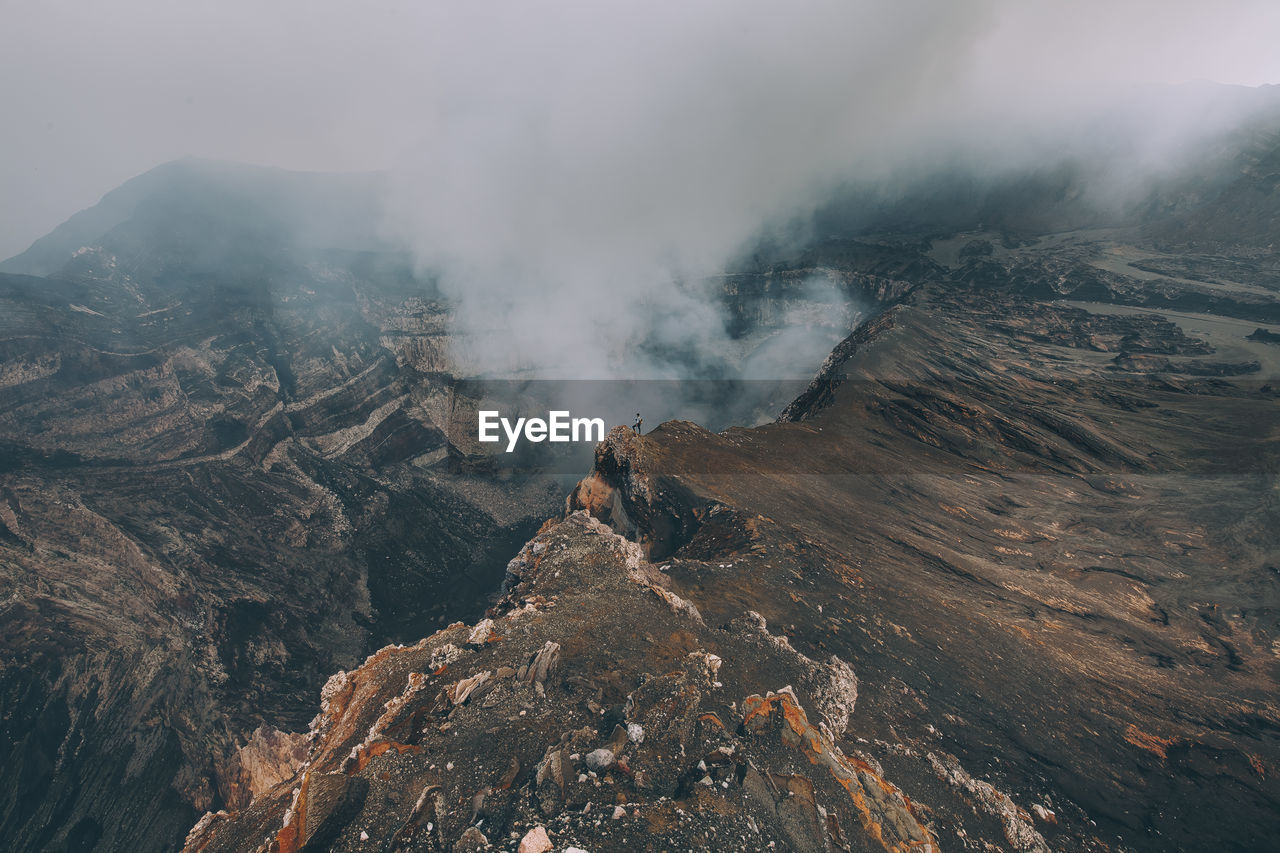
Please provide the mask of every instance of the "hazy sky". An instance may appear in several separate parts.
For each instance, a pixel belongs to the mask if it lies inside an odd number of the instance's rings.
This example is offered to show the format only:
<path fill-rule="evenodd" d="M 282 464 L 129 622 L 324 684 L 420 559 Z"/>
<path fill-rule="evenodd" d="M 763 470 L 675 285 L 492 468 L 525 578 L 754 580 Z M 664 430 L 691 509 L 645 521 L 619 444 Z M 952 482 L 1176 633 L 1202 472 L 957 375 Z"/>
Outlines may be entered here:
<path fill-rule="evenodd" d="M 889 103 L 941 104 L 919 96 L 921 88 L 991 97 L 995 101 L 1082 96 L 1127 80 L 1177 82 L 1201 78 L 1248 85 L 1280 82 L 1280 4 L 1272 0 L 1143 0 L 868 2 L 581 2 L 478 3 L 380 0 L 115 0 L 3 0 L 0 41 L 0 257 L 7 257 L 128 178 L 167 160 L 192 155 L 315 170 L 377 170 L 407 161 L 454 136 L 482 144 L 493 135 L 473 132 L 476 121 L 518 131 L 545 109 L 569 109 L 565 97 L 596 99 L 606 121 L 620 121 L 628 136 L 595 126 L 589 110 L 554 128 L 542 143 L 574 130 L 588 156 L 597 144 L 632 146 L 643 158 L 649 131 L 670 139 L 671 128 L 648 128 L 627 118 L 690 124 L 683 154 L 692 159 L 733 156 L 718 146 L 726 129 L 741 137 L 773 123 L 797 122 L 816 133 L 848 134 L 852 114 L 814 121 L 814 110 L 879 114 Z M 784 193 L 813 177 L 803 170 L 777 178 Z M 702 110 L 712 113 L 713 137 L 700 138 Z"/>

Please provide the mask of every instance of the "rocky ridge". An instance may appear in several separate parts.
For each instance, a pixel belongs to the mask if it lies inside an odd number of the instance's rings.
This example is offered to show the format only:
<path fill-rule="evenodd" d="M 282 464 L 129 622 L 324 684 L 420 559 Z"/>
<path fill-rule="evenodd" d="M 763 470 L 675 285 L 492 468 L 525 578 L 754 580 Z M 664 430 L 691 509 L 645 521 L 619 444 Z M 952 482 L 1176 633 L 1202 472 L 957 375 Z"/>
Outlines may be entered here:
<path fill-rule="evenodd" d="M 191 832 L 186 851 L 334 849 L 438 850 L 513 849 L 541 828 L 558 847 L 654 849 L 674 844 L 720 850 L 820 849 L 853 836 L 877 837 L 887 850 L 931 849 L 934 840 L 907 796 L 872 762 L 836 746 L 857 700 L 857 680 L 849 665 L 833 656 L 822 663 L 808 658 L 753 613 L 721 628 L 711 628 L 639 548 L 581 510 L 547 526 L 511 563 L 507 594 L 491 616 L 474 626 L 454 625 L 413 646 L 384 648 L 353 672 L 336 674 L 325 689 L 323 711 L 312 724 L 306 768 L 234 819 L 213 814 Z"/>

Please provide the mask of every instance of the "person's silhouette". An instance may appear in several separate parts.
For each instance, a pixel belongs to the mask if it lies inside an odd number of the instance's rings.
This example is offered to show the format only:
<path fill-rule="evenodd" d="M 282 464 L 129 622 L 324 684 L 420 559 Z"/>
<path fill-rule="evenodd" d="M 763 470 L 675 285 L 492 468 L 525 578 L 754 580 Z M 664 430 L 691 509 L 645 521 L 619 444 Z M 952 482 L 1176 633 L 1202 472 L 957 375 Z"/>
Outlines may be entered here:
<path fill-rule="evenodd" d="M 634 433 L 640 434 L 642 428 L 643 420 L 637 411 L 635 423 L 634 423 L 632 428 Z"/>

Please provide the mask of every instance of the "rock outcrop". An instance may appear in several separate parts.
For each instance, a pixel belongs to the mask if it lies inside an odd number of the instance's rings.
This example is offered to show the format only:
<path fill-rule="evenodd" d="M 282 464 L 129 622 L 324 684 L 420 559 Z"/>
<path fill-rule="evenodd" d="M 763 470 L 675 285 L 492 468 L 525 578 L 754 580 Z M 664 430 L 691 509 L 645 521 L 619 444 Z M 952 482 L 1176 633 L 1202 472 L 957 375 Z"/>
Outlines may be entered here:
<path fill-rule="evenodd" d="M 655 845 L 724 850 L 865 848 L 930 850 L 936 841 L 907 796 L 871 764 L 839 749 L 828 726 L 810 723 L 804 704 L 847 718 L 855 690 L 852 670 L 838 658 L 821 665 L 774 636 L 758 616 L 724 628 L 709 628 L 692 607 L 671 606 L 674 598 L 634 544 L 579 510 L 530 541 L 517 580 L 493 612 L 484 644 L 470 643 L 475 627 L 454 625 L 412 647 L 389 647 L 337 679 L 311 729 L 309 754 L 301 771 L 237 815 L 211 815 L 187 838 L 187 851 L 297 850 L 321 838 L 328 850 L 359 849 L 367 842 L 389 850 L 504 848 L 658 849 Z"/>

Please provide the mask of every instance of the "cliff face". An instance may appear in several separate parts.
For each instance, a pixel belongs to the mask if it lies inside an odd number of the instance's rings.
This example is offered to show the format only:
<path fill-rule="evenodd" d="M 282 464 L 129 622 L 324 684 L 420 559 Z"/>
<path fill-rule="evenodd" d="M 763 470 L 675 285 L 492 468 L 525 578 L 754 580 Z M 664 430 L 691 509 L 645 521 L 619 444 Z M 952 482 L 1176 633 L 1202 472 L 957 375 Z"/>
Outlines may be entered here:
<path fill-rule="evenodd" d="M 208 816 L 189 836 L 186 850 L 448 850 L 777 849 L 1251 850 L 1266 847 L 1279 829 L 1276 580 L 1280 403 L 1264 341 L 1248 339 L 1257 323 L 1207 315 L 1135 313 L 1114 302 L 1079 307 L 1030 295 L 1015 275 L 1021 259 L 999 254 L 977 280 L 973 250 L 844 342 L 778 424 L 713 434 L 690 422 L 668 422 L 642 438 L 618 427 L 597 449 L 594 469 L 570 495 L 564 519 L 549 523 L 509 565 L 504 598 L 483 623 L 455 625 L 409 648 L 389 648 L 329 682 L 302 770 L 237 814 Z M 1112 266 L 1116 244 L 1040 248 L 1046 262 Z M 1261 360 L 1243 379 L 1206 378 L 1207 365 Z M 1275 297 L 1237 284 L 1218 288 L 1221 299 Z"/>
<path fill-rule="evenodd" d="M 184 184 L 133 212 L 122 212 L 50 278 L 0 274 L 0 575 L 3 640 L 0 658 L 0 762 L 15 794 L 0 808 L 0 836 L 6 849 L 172 849 L 203 809 L 238 806 L 297 767 L 288 737 L 260 727 L 267 721 L 284 730 L 305 726 L 316 691 L 328 675 L 388 641 L 428 634 L 460 613 L 480 613 L 502 576 L 502 565 L 563 498 L 542 483 L 509 486 L 494 500 L 487 480 L 450 468 L 447 428 L 455 402 L 443 353 L 448 312 L 396 255 L 312 249 L 261 220 L 217 215 Z"/>

